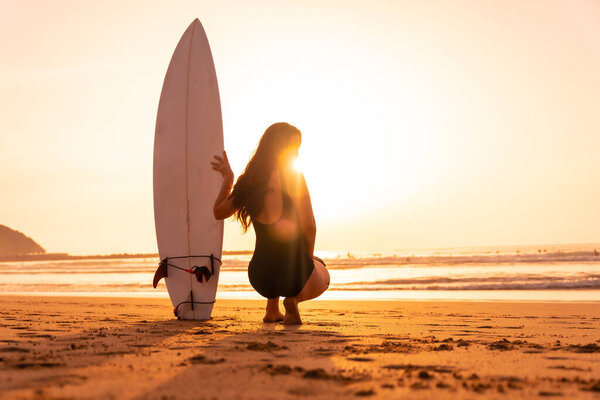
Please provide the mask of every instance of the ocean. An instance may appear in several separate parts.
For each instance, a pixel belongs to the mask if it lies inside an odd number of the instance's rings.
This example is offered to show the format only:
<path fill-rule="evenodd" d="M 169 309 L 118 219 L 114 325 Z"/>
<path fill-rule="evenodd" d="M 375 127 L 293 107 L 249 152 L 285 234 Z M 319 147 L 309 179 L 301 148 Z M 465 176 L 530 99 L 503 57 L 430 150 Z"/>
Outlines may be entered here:
<path fill-rule="evenodd" d="M 382 252 L 316 252 L 326 263 L 331 276 L 330 289 L 320 297 L 331 300 L 385 300 L 552 301 L 600 301 L 600 244 L 581 244 L 575 245 L 482 247 L 474 248 L 422 249 L 406 249 Z M 0 262 L 0 294 L 39 295 L 168 297 L 163 280 L 156 290 L 152 286 L 152 278 L 158 262 L 158 257 L 88 259 L 37 261 Z M 217 299 L 263 299 L 251 287 L 248 280 L 247 266 L 252 254 L 223 255 Z"/>

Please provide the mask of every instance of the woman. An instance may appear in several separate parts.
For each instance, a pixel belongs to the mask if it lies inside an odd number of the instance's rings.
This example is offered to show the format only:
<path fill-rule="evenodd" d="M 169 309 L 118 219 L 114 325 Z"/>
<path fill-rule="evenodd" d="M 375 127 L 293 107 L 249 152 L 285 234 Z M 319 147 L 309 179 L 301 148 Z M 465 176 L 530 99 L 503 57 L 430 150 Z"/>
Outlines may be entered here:
<path fill-rule="evenodd" d="M 255 249 L 248 268 L 249 280 L 254 289 L 267 299 L 266 312 L 263 322 L 282 321 L 286 324 L 302 324 L 297 303 L 318 297 L 328 288 L 330 277 L 324 263 L 313 255 L 316 235 L 316 226 L 309 193 L 303 174 L 292 168 L 301 144 L 301 132 L 292 125 L 285 123 L 275 123 L 265 131 L 243 173 L 238 178 L 231 192 L 234 177 L 225 152 L 222 157 L 214 156 L 216 160 L 211 162 L 214 169 L 223 175 L 222 186 L 214 205 L 214 215 L 216 219 L 225 219 L 234 214 L 246 233 L 251 223 L 254 227 L 256 238 Z M 284 296 L 285 317 L 279 310 L 279 296 Z"/>

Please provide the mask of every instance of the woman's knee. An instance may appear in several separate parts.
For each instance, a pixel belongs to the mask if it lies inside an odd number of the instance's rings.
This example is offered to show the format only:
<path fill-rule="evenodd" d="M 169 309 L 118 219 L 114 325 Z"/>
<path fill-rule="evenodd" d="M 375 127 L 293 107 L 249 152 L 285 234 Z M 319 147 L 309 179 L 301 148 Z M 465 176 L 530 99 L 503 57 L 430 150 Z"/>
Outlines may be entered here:
<path fill-rule="evenodd" d="M 326 290 L 329 286 L 330 282 L 330 275 L 327 269 L 328 268 L 324 268 L 324 277 Z"/>
<path fill-rule="evenodd" d="M 316 298 L 326 291 L 329 285 L 330 278 L 327 270 L 324 265 L 316 261 L 315 262 L 315 266 L 313 271 L 307 282 L 302 290 L 298 296 L 298 301 L 304 301 Z"/>
<path fill-rule="evenodd" d="M 330 282 L 330 276 L 328 271 L 326 267 L 320 262 L 315 260 L 315 269 L 316 269 L 319 276 L 320 285 L 322 289 L 322 293 L 326 290 L 328 289 Z"/>

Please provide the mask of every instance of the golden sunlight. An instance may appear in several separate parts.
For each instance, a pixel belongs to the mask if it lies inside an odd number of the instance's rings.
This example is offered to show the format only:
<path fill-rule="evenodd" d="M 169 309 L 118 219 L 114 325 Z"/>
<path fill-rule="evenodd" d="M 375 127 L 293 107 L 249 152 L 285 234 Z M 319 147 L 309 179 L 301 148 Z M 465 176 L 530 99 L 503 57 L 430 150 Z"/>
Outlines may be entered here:
<path fill-rule="evenodd" d="M 302 161 L 300 157 L 299 157 L 295 159 L 293 163 L 293 167 L 296 171 L 301 172 L 303 171 L 303 165 Z"/>

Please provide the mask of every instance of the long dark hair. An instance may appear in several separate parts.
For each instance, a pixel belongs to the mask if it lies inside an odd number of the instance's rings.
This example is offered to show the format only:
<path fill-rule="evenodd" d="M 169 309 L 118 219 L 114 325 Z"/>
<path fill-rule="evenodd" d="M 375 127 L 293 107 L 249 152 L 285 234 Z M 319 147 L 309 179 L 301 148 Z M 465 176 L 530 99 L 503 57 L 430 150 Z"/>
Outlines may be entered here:
<path fill-rule="evenodd" d="M 285 152 L 289 149 L 292 138 L 296 135 L 302 140 L 301 131 L 288 123 L 280 122 L 268 127 L 262 136 L 245 169 L 238 178 L 229 197 L 233 197 L 233 201 L 235 212 L 235 217 L 242 225 L 245 234 L 251 223 L 251 216 L 256 216 L 263 208 L 265 196 L 272 171 L 277 166 Z M 279 165 L 284 168 L 287 166 Z"/>

